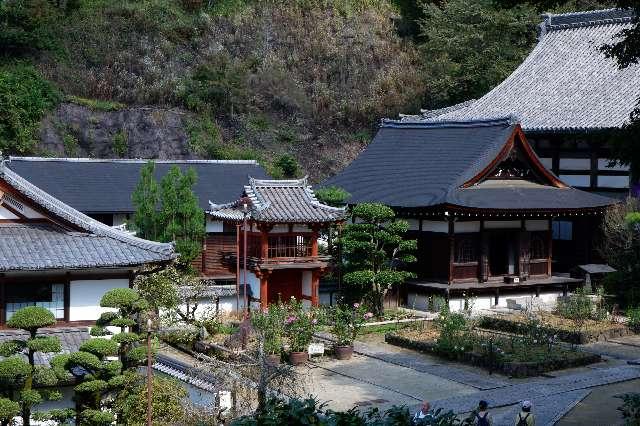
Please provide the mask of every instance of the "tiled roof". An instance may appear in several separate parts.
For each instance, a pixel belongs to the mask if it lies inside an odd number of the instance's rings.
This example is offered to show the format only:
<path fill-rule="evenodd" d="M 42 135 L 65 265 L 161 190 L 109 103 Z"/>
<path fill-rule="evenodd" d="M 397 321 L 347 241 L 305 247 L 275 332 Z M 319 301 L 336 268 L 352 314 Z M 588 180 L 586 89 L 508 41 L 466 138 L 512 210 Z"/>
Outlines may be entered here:
<path fill-rule="evenodd" d="M 640 65 L 635 64 L 621 70 L 614 59 L 608 58 L 600 49 L 603 45 L 613 43 L 621 31 L 632 27 L 634 16 L 630 10 L 611 9 L 587 12 L 547 15 L 540 27 L 540 41 L 520 66 L 500 84 L 480 99 L 440 110 L 423 111 L 423 116 L 405 116 L 402 120 L 409 121 L 438 119 L 449 120 L 463 120 L 489 118 L 513 114 L 519 119 L 524 130 L 530 132 L 577 132 L 621 127 L 628 120 L 640 97 Z"/>
<path fill-rule="evenodd" d="M 316 198 L 306 178 L 294 180 L 268 180 L 251 178 L 249 184 L 244 189 L 245 198 L 230 204 L 217 204 L 211 203 L 209 214 L 216 218 L 237 221 L 243 219 L 243 203 L 247 203 L 249 217 L 255 221 L 274 223 L 305 223 L 332 222 L 342 219 L 346 209 L 333 207 L 320 203 Z"/>
<path fill-rule="evenodd" d="M 61 343 L 62 353 L 70 353 L 77 352 L 82 344 L 90 338 L 88 327 L 61 327 L 59 328 L 43 328 L 38 331 L 37 336 L 46 336 L 57 337 Z M 15 340 L 26 340 L 30 337 L 26 331 L 18 330 L 0 330 L 0 343 Z M 49 354 L 44 354 L 40 352 L 36 352 L 34 360 L 37 365 L 47 365 L 49 362 L 57 353 Z"/>
<path fill-rule="evenodd" d="M 140 178 L 140 168 L 150 160 L 120 159 L 52 158 L 28 157 L 11 157 L 7 165 L 14 171 L 40 188 L 74 208 L 87 214 L 108 213 L 130 213 L 134 211 L 131 196 Z M 198 177 L 194 190 L 203 209 L 209 209 L 208 201 L 214 199 L 224 203 L 234 201 L 237 197 L 237 184 L 247 184 L 250 175 L 260 178 L 269 177 L 261 166 L 253 160 L 153 160 L 156 165 L 156 179 L 163 177 L 172 165 L 178 165 L 183 171 L 190 167 L 196 171 Z"/>
<path fill-rule="evenodd" d="M 0 225 L 0 270 L 39 270 L 61 268 L 71 269 L 92 267 L 137 265 L 170 261 L 176 257 L 172 244 L 154 242 L 141 239 L 105 225 L 79 212 L 35 186 L 2 164 L 0 168 L 0 177 L 23 196 L 42 208 L 54 217 L 70 223 L 79 228 L 80 232 L 70 232 L 57 225 L 40 223 L 6 223 Z"/>
<path fill-rule="evenodd" d="M 610 205 L 614 202 L 607 198 L 570 188 L 558 188 L 521 182 L 518 186 L 513 182 L 495 187 L 484 183 L 462 190 L 462 185 L 480 173 L 496 159 L 518 125 L 511 117 L 493 120 L 421 122 L 384 121 L 376 136 L 363 153 L 340 173 L 324 182 L 324 186 L 335 185 L 344 189 L 352 195 L 348 203 L 377 202 L 394 207 L 416 208 L 451 204 L 469 208 L 496 209 L 569 209 Z"/>

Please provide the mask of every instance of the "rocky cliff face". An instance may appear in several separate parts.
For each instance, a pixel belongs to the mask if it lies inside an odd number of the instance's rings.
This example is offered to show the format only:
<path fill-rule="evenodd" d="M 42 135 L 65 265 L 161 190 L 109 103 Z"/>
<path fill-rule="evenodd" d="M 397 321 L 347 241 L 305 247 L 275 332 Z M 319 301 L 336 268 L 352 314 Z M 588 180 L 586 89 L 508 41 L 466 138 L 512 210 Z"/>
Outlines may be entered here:
<path fill-rule="evenodd" d="M 136 107 L 115 111 L 97 111 L 85 106 L 65 102 L 43 120 L 41 128 L 41 148 L 44 155 L 76 157 L 120 158 L 190 159 L 198 157 L 190 149 L 187 134 L 185 130 L 185 121 L 190 115 L 178 109 L 164 109 L 157 107 Z"/>

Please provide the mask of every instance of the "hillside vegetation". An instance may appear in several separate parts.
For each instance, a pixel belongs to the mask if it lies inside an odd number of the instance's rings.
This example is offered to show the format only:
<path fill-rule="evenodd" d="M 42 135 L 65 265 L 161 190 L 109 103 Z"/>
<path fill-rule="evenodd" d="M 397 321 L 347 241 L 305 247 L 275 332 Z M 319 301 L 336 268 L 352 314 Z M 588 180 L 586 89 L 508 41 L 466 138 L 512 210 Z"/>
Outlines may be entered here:
<path fill-rule="evenodd" d="M 463 1 L 373 0 L 0 0 L 0 147 L 4 153 L 68 156 L 258 159 L 277 177 L 306 173 L 318 180 L 348 164 L 369 141 L 380 119 L 418 111 L 420 107 L 438 107 L 482 95 L 509 74 L 524 58 L 534 43 L 539 10 L 525 3 L 513 5 L 490 0 Z M 556 10 L 586 9 L 609 5 L 605 2 L 574 1 L 551 5 Z"/>

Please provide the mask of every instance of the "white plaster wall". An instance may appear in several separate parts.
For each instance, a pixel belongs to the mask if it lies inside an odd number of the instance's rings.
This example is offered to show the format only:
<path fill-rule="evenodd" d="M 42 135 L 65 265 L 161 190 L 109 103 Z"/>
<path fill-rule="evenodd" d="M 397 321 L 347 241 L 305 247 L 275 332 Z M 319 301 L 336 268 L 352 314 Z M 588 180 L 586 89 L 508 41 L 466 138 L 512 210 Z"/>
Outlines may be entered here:
<path fill-rule="evenodd" d="M 470 221 L 466 222 L 455 222 L 454 225 L 454 233 L 468 233 L 479 232 L 480 230 L 480 221 Z"/>
<path fill-rule="evenodd" d="M 100 300 L 106 291 L 116 288 L 129 288 L 129 280 L 125 278 L 121 279 L 85 280 L 70 281 L 70 304 L 69 321 L 82 321 L 86 320 L 91 321 L 97 320 L 102 313 L 113 309 L 99 307 Z"/>
<path fill-rule="evenodd" d="M 312 296 L 312 272 L 310 271 L 302 271 L 302 295 L 305 296 Z"/>
<path fill-rule="evenodd" d="M 552 169 L 552 165 L 553 159 L 551 158 L 543 157 L 545 158 L 540 158 L 541 163 L 548 169 L 550 170 Z"/>
<path fill-rule="evenodd" d="M 591 170 L 591 160 L 588 158 L 560 158 L 559 168 L 565 170 Z"/>
<path fill-rule="evenodd" d="M 562 291 L 541 291 L 538 298 L 535 297 L 535 291 L 533 288 L 529 289 L 525 288 L 522 292 L 504 295 L 500 295 L 497 307 L 503 308 L 507 308 L 507 299 L 528 299 L 528 303 L 543 303 L 551 308 L 556 305 L 558 297 L 562 296 Z M 494 308 L 495 297 L 492 295 L 482 295 L 469 298 L 469 302 L 473 311 L 484 310 Z M 413 293 L 408 294 L 408 302 L 407 307 L 418 310 L 425 311 L 428 309 L 428 295 Z M 456 297 L 449 300 L 449 307 L 452 312 L 458 312 L 464 310 L 464 298 L 460 297 Z"/>
<path fill-rule="evenodd" d="M 518 220 L 500 220 L 498 221 L 485 221 L 484 225 L 486 229 L 520 229 L 522 223 Z"/>
<path fill-rule="evenodd" d="M 209 299 L 202 299 L 198 301 L 198 306 L 195 313 L 196 318 L 200 319 L 213 316 L 216 312 L 216 305 L 215 300 Z M 220 313 L 230 312 L 235 311 L 236 301 L 235 296 L 229 296 L 225 297 L 221 297 L 218 308 Z M 180 306 L 181 310 L 186 311 L 186 303 Z M 241 307 L 244 301 L 240 300 Z"/>
<path fill-rule="evenodd" d="M 618 188 L 627 188 L 629 185 L 629 176 L 597 176 L 597 187 Z"/>
<path fill-rule="evenodd" d="M 526 220 L 525 222 L 525 226 L 528 231 L 545 231 L 549 230 L 549 221 L 547 220 Z"/>
<path fill-rule="evenodd" d="M 565 183 L 570 186 L 585 187 L 590 187 L 590 175 L 559 175 L 560 179 Z"/>
<path fill-rule="evenodd" d="M 422 230 L 425 231 L 433 232 L 448 233 L 448 222 L 444 221 L 435 221 L 423 220 Z"/>
<path fill-rule="evenodd" d="M 252 272 L 248 271 L 246 275 L 247 282 L 251 290 L 253 297 L 259 299 L 260 297 L 260 281 L 258 277 Z M 243 272 L 244 270 L 240 268 L 240 283 L 242 286 L 243 282 L 244 276 Z M 242 296 L 242 291 L 241 294 Z M 242 299 L 241 302 L 242 304 Z"/>
<path fill-rule="evenodd" d="M 223 232 L 223 222 L 221 221 L 213 220 L 209 217 L 206 222 L 206 232 L 209 233 L 219 233 Z"/>
<path fill-rule="evenodd" d="M 411 218 L 413 219 L 403 219 L 406 220 L 409 226 L 408 230 L 416 231 L 420 229 L 420 221 L 419 219 L 415 219 Z"/>
<path fill-rule="evenodd" d="M 18 216 L 17 216 L 5 208 L 1 206 L 0 207 L 0 219 L 18 219 Z"/>

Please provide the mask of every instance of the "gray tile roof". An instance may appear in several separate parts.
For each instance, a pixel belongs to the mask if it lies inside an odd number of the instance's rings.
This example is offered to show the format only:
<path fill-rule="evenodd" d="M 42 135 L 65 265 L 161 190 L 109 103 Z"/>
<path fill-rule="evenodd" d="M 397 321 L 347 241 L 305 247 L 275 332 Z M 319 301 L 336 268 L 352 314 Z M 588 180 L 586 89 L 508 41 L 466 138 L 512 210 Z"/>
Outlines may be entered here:
<path fill-rule="evenodd" d="M 130 213 L 134 211 L 131 196 L 140 178 L 140 169 L 149 160 L 87 159 L 78 159 L 27 157 L 11 157 L 8 167 L 37 186 L 76 209 L 88 214 L 107 213 Z M 246 160 L 188 160 L 178 161 L 154 160 L 156 164 L 156 179 L 163 177 L 172 165 L 178 165 L 183 171 L 190 167 L 195 168 L 198 178 L 193 191 L 198 196 L 201 207 L 207 209 L 209 200 L 227 203 L 237 199 L 237 186 L 247 184 L 250 175 L 261 179 L 269 177 L 261 166 L 254 161 Z"/>
<path fill-rule="evenodd" d="M 251 178 L 249 184 L 244 189 L 244 196 L 248 206 L 251 219 L 262 222 L 275 223 L 306 223 L 333 222 L 343 219 L 346 209 L 333 207 L 320 203 L 316 198 L 306 178 L 295 180 L 268 180 Z M 242 209 L 243 199 L 229 204 L 217 204 L 211 203 L 209 214 L 214 217 L 221 219 L 234 220 L 243 220 L 243 214 Z"/>
<path fill-rule="evenodd" d="M 521 122 L 522 128 L 528 132 L 571 132 L 588 131 L 621 127 L 628 120 L 640 97 L 640 65 L 636 64 L 620 70 L 614 59 L 607 58 L 600 49 L 603 45 L 612 43 L 621 31 L 632 27 L 633 14 L 630 10 L 611 9 L 587 12 L 547 15 L 540 27 L 540 41 L 520 66 L 500 84 L 480 99 L 440 110 L 424 111 L 422 116 L 404 116 L 405 121 L 437 119 L 450 120 L 462 120 L 499 117 L 513 113 Z"/>
<path fill-rule="evenodd" d="M 0 167 L 0 178 L 22 195 L 43 209 L 55 218 L 65 221 L 80 229 L 80 232 L 72 232 L 51 223 L 10 223 L 0 224 L 0 270 L 6 271 L 19 270 L 75 269 L 79 268 L 129 266 L 170 261 L 176 257 L 172 244 L 154 242 L 141 239 L 105 225 L 79 212 L 27 181 L 2 163 Z"/>
<path fill-rule="evenodd" d="M 510 118 L 492 120 L 425 122 L 384 121 L 376 136 L 363 153 L 340 173 L 324 182 L 322 186 L 337 185 L 352 194 L 349 203 L 378 202 L 401 208 L 416 208 L 451 204 L 467 208 L 498 209 L 568 209 L 606 206 L 614 203 L 610 199 L 571 188 L 558 188 L 525 182 L 501 184 L 496 187 L 489 183 L 463 189 L 462 185 L 477 175 L 496 158 L 516 129 L 517 123 Z"/>
<path fill-rule="evenodd" d="M 44 328 L 39 330 L 37 336 L 48 336 L 57 337 L 61 343 L 62 353 L 70 353 L 77 352 L 82 344 L 90 338 L 89 327 L 60 327 L 58 328 Z M 15 340 L 27 340 L 29 336 L 27 332 L 20 330 L 0 330 L 0 343 Z M 56 354 L 44 354 L 40 352 L 36 352 L 34 359 L 36 364 L 41 365 L 46 365 Z"/>

